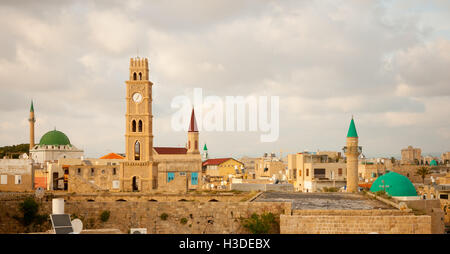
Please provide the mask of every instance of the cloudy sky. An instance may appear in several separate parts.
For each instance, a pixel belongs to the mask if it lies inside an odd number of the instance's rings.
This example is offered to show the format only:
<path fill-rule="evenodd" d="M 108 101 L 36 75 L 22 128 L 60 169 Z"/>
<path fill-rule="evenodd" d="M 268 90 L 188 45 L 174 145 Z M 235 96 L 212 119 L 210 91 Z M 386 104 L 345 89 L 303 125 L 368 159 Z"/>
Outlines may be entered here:
<path fill-rule="evenodd" d="M 86 156 L 95 157 L 111 152 L 124 152 L 125 112 L 125 81 L 128 77 L 129 58 L 138 55 L 150 58 L 150 78 L 153 83 L 154 146 L 185 146 L 186 132 L 171 129 L 171 118 L 178 109 L 171 108 L 172 98 L 182 95 L 191 96 L 194 88 L 202 88 L 204 96 L 280 96 L 280 135 L 276 142 L 260 143 L 261 132 L 200 132 L 200 144 L 207 143 L 211 156 L 258 156 L 265 152 L 292 153 L 307 150 L 340 150 L 344 144 L 350 119 L 353 114 L 365 156 L 399 155 L 402 148 L 410 145 L 421 147 L 424 154 L 450 151 L 450 1 L 363 1 L 359 0 L 307 1 L 220 1 L 216 0 L 200 1 L 31 1 L 1 0 L 0 8 L 0 146 L 28 142 L 28 113 L 31 99 L 35 102 L 37 143 L 44 133 L 55 128 L 67 134 L 74 145 L 85 150 Z"/>

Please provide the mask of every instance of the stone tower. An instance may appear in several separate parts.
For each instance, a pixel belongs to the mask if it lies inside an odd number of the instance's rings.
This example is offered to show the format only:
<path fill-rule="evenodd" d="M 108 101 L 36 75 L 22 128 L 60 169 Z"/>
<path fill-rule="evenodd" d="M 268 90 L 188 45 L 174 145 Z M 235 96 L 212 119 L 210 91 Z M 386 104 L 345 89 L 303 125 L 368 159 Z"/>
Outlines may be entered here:
<path fill-rule="evenodd" d="M 199 134 L 198 130 L 195 116 L 194 109 L 192 109 L 191 117 L 188 132 L 188 136 L 187 153 L 190 154 L 200 154 L 199 149 Z"/>
<path fill-rule="evenodd" d="M 125 82 L 126 86 L 126 113 L 125 117 L 126 121 L 125 146 L 126 155 L 125 162 L 122 163 L 122 190 L 127 191 L 148 191 L 157 188 L 157 166 L 153 159 L 152 104 L 152 87 L 153 83 L 149 81 L 149 75 L 148 58 L 130 58 L 129 73 L 129 80 Z"/>
<path fill-rule="evenodd" d="M 153 140 L 152 127 L 152 82 L 149 81 L 149 77 L 148 58 L 130 58 L 129 79 L 126 83 L 126 138 L 126 159 L 129 161 L 151 161 L 152 159 Z"/>
<path fill-rule="evenodd" d="M 31 104 L 29 118 L 28 120 L 30 125 L 30 144 L 29 149 L 31 150 L 35 145 L 35 139 L 34 135 L 35 129 L 34 124 L 36 121 L 34 113 L 34 110 L 33 101 L 31 101 Z"/>
<path fill-rule="evenodd" d="M 361 147 L 358 146 L 358 136 L 355 125 L 353 117 L 352 117 L 347 136 L 346 146 L 344 148 L 344 152 L 347 158 L 347 192 L 358 192 L 358 183 L 359 179 L 358 174 L 358 158 L 362 151 Z"/>

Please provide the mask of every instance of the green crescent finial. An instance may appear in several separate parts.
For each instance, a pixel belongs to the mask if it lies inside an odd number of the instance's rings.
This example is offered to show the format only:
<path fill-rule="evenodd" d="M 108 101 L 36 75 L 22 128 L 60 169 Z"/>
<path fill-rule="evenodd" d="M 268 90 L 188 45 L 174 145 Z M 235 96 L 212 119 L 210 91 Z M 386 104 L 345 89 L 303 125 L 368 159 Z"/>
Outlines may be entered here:
<path fill-rule="evenodd" d="M 358 137 L 358 136 L 355 125 L 354 120 L 352 115 L 352 118 L 349 128 L 348 132 L 347 137 Z"/>

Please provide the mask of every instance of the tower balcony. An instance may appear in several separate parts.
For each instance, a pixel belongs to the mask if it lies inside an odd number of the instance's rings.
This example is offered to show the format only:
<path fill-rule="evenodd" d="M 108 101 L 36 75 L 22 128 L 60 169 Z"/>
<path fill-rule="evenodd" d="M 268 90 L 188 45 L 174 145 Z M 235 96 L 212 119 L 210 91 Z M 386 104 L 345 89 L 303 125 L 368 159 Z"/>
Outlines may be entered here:
<path fill-rule="evenodd" d="M 358 154 L 358 155 L 362 153 L 362 147 L 360 146 L 349 146 L 351 147 L 344 146 L 343 148 L 343 152 L 346 154 Z"/>

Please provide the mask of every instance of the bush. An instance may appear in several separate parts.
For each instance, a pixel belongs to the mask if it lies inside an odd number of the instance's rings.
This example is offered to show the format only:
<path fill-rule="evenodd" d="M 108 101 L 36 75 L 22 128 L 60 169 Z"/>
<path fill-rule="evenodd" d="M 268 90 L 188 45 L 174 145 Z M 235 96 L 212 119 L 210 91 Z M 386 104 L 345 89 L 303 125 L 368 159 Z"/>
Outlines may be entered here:
<path fill-rule="evenodd" d="M 253 234 L 267 234 L 270 232 L 275 232 L 279 230 L 277 220 L 276 222 L 275 216 L 271 213 L 264 213 L 260 215 L 253 213 L 250 218 L 246 219 L 245 218 L 242 222 L 243 227 L 247 229 Z"/>
<path fill-rule="evenodd" d="M 324 187 L 322 188 L 323 192 L 338 192 L 339 189 L 336 187 Z"/>
<path fill-rule="evenodd" d="M 104 210 L 106 211 L 103 211 L 100 215 L 100 220 L 103 222 L 107 222 L 109 220 L 110 216 L 110 211 Z"/>
<path fill-rule="evenodd" d="M 22 217 L 17 216 L 13 216 L 13 218 L 20 222 L 24 227 L 27 227 L 27 232 L 30 226 L 31 230 L 35 231 L 36 230 L 42 230 L 41 226 L 45 223 L 48 222 L 49 217 L 48 214 L 38 214 L 39 209 L 39 205 L 35 200 L 35 199 L 31 197 L 27 197 L 23 202 L 19 204 L 19 209 L 23 215 Z"/>
<path fill-rule="evenodd" d="M 167 220 L 168 216 L 168 214 L 167 213 L 163 213 L 160 215 L 160 219 L 164 221 Z"/>
<path fill-rule="evenodd" d="M 188 221 L 186 218 L 182 218 L 180 221 L 181 224 L 185 225 Z"/>

